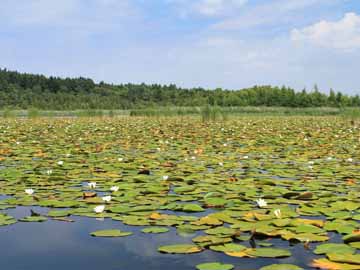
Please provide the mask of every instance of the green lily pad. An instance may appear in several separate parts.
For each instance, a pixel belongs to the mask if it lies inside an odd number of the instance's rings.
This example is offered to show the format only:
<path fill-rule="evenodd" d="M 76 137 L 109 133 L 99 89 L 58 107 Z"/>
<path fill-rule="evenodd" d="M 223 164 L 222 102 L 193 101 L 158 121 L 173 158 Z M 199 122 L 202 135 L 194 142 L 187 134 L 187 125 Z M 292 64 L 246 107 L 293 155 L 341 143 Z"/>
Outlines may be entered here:
<path fill-rule="evenodd" d="M 252 249 L 246 250 L 246 253 L 251 256 L 257 257 L 274 258 L 278 258 L 289 257 L 291 256 L 291 252 L 288 250 L 276 248 L 254 248 L 256 249 Z"/>
<path fill-rule="evenodd" d="M 328 243 L 326 244 L 324 244 L 318 245 L 314 251 L 315 254 L 325 254 L 330 253 L 347 254 L 351 254 L 355 253 L 356 250 L 348 245 L 344 244 Z"/>
<path fill-rule="evenodd" d="M 160 227 L 151 227 L 149 228 L 145 228 L 141 230 L 144 233 L 151 233 L 155 234 L 164 233 L 168 232 L 169 230 L 168 228 Z"/>
<path fill-rule="evenodd" d="M 110 230 L 103 230 L 97 231 L 90 233 L 91 236 L 98 237 L 122 237 L 132 235 L 132 232 L 124 232 L 120 230 L 114 229 Z"/>
<path fill-rule="evenodd" d="M 213 263 L 205 263 L 199 264 L 195 267 L 199 270 L 230 270 L 234 268 L 234 265 L 230 264 L 224 264 L 216 262 L 211 262 Z"/>
<path fill-rule="evenodd" d="M 231 228 L 225 227 L 217 227 L 215 228 L 206 230 L 205 233 L 212 235 L 223 235 L 227 236 L 228 235 L 232 235 L 236 234 L 236 230 Z"/>
<path fill-rule="evenodd" d="M 49 211 L 47 215 L 47 216 L 52 217 L 65 217 L 70 215 L 69 211 L 63 210 L 62 211 L 52 210 L 53 211 Z"/>
<path fill-rule="evenodd" d="M 43 222 L 47 221 L 47 218 L 42 216 L 29 216 L 27 217 L 26 217 L 19 219 L 19 221 L 24 222 Z"/>
<path fill-rule="evenodd" d="M 350 253 L 348 254 L 342 254 L 332 253 L 328 253 L 327 256 L 330 261 L 341 263 L 355 264 L 360 265 L 360 254 L 355 254 L 355 255 Z"/>
<path fill-rule="evenodd" d="M 206 205 L 209 207 L 223 207 L 227 202 L 227 200 L 222 198 L 210 197 L 211 198 L 207 198 L 204 200 Z"/>
<path fill-rule="evenodd" d="M 206 210 L 199 205 L 195 204 L 186 204 L 182 207 L 182 211 L 187 212 L 202 212 Z"/>
<path fill-rule="evenodd" d="M 346 243 L 356 242 L 360 242 L 360 234 L 351 234 L 347 235 L 343 237 L 343 241 Z"/>
<path fill-rule="evenodd" d="M 162 246 L 158 248 L 158 251 L 162 253 L 177 254 L 184 254 L 197 253 L 202 251 L 204 250 L 200 247 L 196 245 L 186 244 L 181 244 L 177 245 L 172 245 Z"/>
<path fill-rule="evenodd" d="M 214 251 L 221 252 L 238 252 L 242 251 L 246 249 L 246 246 L 245 246 L 238 244 L 232 243 L 228 243 L 230 244 L 218 245 L 210 246 L 210 249 Z"/>
<path fill-rule="evenodd" d="M 357 249 L 360 249 L 360 242 L 353 242 L 349 243 L 350 246 Z"/>
<path fill-rule="evenodd" d="M 304 269 L 298 266 L 290 264 L 274 264 L 266 266 L 265 266 L 259 269 L 260 270 L 304 270 Z"/>

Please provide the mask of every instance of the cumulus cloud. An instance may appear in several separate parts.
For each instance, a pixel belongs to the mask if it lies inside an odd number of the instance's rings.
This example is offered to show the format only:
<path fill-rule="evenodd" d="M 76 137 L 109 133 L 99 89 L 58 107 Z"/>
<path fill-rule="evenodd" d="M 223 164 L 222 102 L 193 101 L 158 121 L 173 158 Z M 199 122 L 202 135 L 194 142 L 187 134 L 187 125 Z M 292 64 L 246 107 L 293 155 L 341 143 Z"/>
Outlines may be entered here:
<path fill-rule="evenodd" d="M 312 44 L 317 46 L 336 49 L 345 50 L 351 50 L 360 49 L 360 16 L 355 13 L 347 13 L 343 18 L 338 21 L 328 21 L 324 20 L 304 28 L 300 29 L 296 29 L 292 30 L 291 35 L 292 41 L 297 42 L 304 42 Z"/>
<path fill-rule="evenodd" d="M 299 19 L 298 12 L 304 10 L 320 5 L 324 4 L 328 4 L 328 0 L 275 0 L 271 1 L 266 1 L 261 4 L 249 6 L 244 12 L 240 13 L 225 19 L 215 24 L 214 27 L 215 29 L 224 30 L 235 30 L 249 28 L 258 26 L 263 25 L 267 25 L 273 23 L 286 23 L 292 20 L 301 20 L 301 15 Z M 340 0 L 333 0 L 332 4 L 339 1 Z"/>

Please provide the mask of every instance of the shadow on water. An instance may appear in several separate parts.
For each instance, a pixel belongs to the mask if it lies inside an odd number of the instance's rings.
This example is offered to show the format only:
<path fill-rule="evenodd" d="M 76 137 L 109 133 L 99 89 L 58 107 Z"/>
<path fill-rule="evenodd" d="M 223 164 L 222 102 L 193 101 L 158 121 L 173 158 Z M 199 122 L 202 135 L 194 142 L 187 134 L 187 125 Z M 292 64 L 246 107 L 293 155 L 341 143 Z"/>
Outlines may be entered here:
<path fill-rule="evenodd" d="M 279 239 L 267 239 L 268 242 L 291 250 L 293 257 L 283 259 L 266 259 L 236 258 L 208 250 L 201 253 L 188 255 L 170 255 L 157 252 L 157 248 L 162 245 L 172 244 L 191 243 L 191 238 L 182 237 L 176 234 L 176 229 L 172 228 L 168 233 L 153 235 L 141 233 L 142 226 L 137 227 L 124 225 L 120 222 L 109 219 L 99 220 L 83 217 L 72 217 L 73 223 L 50 220 L 43 223 L 25 223 L 19 222 L 13 225 L 0 228 L 0 261 L 1 269 L 14 270 L 44 270 L 85 269 L 89 270 L 96 269 L 118 270 L 167 269 L 179 270 L 194 269 L 196 265 L 200 263 L 217 261 L 234 264 L 236 270 L 243 270 L 258 269 L 263 266 L 274 263 L 293 263 L 308 269 L 308 264 L 314 257 L 311 251 L 305 250 L 302 244 L 291 246 L 286 242 Z M 119 229 L 133 232 L 133 235 L 122 238 L 95 238 L 90 236 L 91 232 L 104 229 Z M 19 207 L 3 211 L 18 219 L 22 217 L 30 215 L 30 209 L 42 214 L 47 213 L 48 209 L 39 207 Z M 248 242 L 240 242 L 244 245 L 250 246 Z"/>

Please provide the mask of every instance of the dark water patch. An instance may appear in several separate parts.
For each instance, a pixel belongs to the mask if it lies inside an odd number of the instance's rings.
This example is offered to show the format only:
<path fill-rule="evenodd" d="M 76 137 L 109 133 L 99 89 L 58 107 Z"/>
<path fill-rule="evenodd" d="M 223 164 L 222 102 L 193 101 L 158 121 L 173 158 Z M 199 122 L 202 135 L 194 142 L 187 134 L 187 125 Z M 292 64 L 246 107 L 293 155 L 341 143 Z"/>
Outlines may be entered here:
<path fill-rule="evenodd" d="M 15 219 L 19 219 L 23 218 L 27 216 L 31 216 L 32 211 L 38 214 L 42 215 L 46 215 L 50 209 L 45 207 L 41 207 L 35 206 L 31 207 L 25 206 L 18 206 L 15 208 L 11 208 L 6 210 L 6 213 L 15 218 Z"/>
<path fill-rule="evenodd" d="M 158 246 L 172 244 L 191 243 L 191 238 L 185 238 L 177 235 L 174 227 L 167 233 L 156 235 L 145 234 L 139 231 L 144 227 L 134 227 L 124 225 L 120 222 L 107 219 L 100 221 L 94 219 L 82 217 L 70 217 L 76 222 L 70 223 L 49 220 L 43 223 L 19 223 L 9 226 L 0 228 L 0 250 L 2 254 L 0 258 L 0 264 L 3 269 L 16 270 L 43 270 L 84 269 L 93 270 L 98 269 L 117 270 L 121 269 L 138 270 L 147 269 L 154 270 L 170 268 L 176 270 L 193 270 L 198 263 L 216 261 L 235 264 L 237 270 L 246 269 L 256 269 L 272 263 L 291 263 L 303 266 L 306 270 L 307 265 L 314 257 L 310 251 L 304 249 L 303 245 L 289 246 L 287 242 L 276 239 L 270 240 L 278 247 L 288 248 L 293 253 L 293 257 L 284 259 L 236 258 L 208 250 L 201 253 L 189 255 L 174 255 L 162 254 L 157 251 Z M 123 238 L 95 238 L 88 235 L 93 231 L 105 229 L 119 229 L 133 232 L 133 235 Z M 21 207 L 15 210 L 18 216 L 28 213 L 30 207 Z M 38 212 L 47 210 L 35 208 Z"/>
<path fill-rule="evenodd" d="M 0 195 L 0 201 L 3 200 L 5 200 L 11 198 L 11 196 L 5 195 Z"/>

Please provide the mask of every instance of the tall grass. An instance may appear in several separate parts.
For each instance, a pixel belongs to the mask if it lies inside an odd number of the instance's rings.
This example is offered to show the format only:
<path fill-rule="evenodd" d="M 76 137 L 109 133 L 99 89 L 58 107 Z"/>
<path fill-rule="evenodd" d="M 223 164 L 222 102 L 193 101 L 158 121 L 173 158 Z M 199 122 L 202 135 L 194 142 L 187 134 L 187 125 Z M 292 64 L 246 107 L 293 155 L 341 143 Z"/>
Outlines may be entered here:
<path fill-rule="evenodd" d="M 103 110 L 95 110 L 89 109 L 87 110 L 80 110 L 75 112 L 77 117 L 100 117 L 104 116 L 104 114 Z"/>
<path fill-rule="evenodd" d="M 343 108 L 341 113 L 342 117 L 346 120 L 349 120 L 354 126 L 359 120 L 360 122 L 360 108 Z"/>
<path fill-rule="evenodd" d="M 136 116 L 155 117 L 163 117 L 178 116 L 199 115 L 200 111 L 201 110 L 197 107 L 155 107 L 157 108 L 152 108 L 134 109 L 130 111 L 130 116 Z"/>
<path fill-rule="evenodd" d="M 201 110 L 201 118 L 203 122 L 214 121 L 224 121 L 228 120 L 228 116 L 229 114 L 227 110 L 218 106 L 214 106 L 206 105 Z"/>
<path fill-rule="evenodd" d="M 355 121 L 360 119 L 360 108 L 356 107 L 352 108 L 330 108 L 326 107 L 312 108 L 299 108 L 277 107 L 223 107 L 206 105 L 202 107 L 154 107 L 138 109 L 134 109 L 130 111 L 126 110 L 92 110 L 60 111 L 41 111 L 35 108 L 32 108 L 28 110 L 13 110 L 9 108 L 5 108 L 0 112 L 0 116 L 7 118 L 12 117 L 28 117 L 32 118 L 41 117 L 105 117 L 128 116 L 153 117 L 183 117 L 188 116 L 195 117 L 199 117 L 204 121 L 226 121 L 231 117 L 257 115 L 270 116 L 338 116 Z"/>
<path fill-rule="evenodd" d="M 15 111 L 14 111 L 9 108 L 5 108 L 2 113 L 1 115 L 5 118 L 12 118 L 16 116 L 16 115 Z"/>
<path fill-rule="evenodd" d="M 39 110 L 35 108 L 32 108 L 28 110 L 27 113 L 28 118 L 37 118 L 41 115 L 40 114 Z"/>

